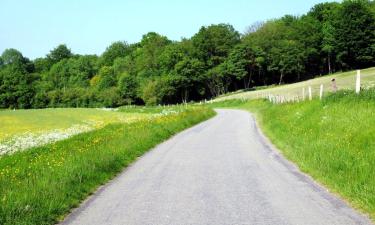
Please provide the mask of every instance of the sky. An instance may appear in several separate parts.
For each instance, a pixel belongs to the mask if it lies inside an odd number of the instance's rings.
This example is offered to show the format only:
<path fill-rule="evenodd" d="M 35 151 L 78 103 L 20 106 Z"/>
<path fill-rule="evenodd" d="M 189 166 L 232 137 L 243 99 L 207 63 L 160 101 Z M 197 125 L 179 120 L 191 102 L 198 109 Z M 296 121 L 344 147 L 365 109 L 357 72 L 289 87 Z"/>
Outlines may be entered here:
<path fill-rule="evenodd" d="M 315 4 L 326 1 L 316 0 L 176 0 L 48 0 L 0 0 L 0 53 L 9 48 L 14 48 L 22 52 L 24 56 L 32 59 L 43 57 L 59 44 L 66 44 L 75 54 L 101 54 L 113 41 L 125 41 L 129 43 L 134 43 L 140 41 L 143 35 L 151 31 L 167 36 L 170 40 L 179 40 L 183 37 L 189 38 L 199 31 L 200 26 L 222 23 L 229 23 L 242 34 L 248 26 L 256 22 L 280 17 L 287 14 L 296 15 L 301 15 L 308 12 Z"/>

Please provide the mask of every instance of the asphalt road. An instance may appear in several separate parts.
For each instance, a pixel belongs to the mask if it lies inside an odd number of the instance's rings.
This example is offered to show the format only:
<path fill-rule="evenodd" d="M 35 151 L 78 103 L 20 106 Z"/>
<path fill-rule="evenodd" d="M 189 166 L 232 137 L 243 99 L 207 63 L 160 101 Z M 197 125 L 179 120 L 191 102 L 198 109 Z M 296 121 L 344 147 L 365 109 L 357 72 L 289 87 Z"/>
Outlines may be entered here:
<path fill-rule="evenodd" d="M 103 187 L 70 215 L 61 224 L 68 225 L 131 225 L 135 224 L 150 225 L 182 225 L 187 224 L 240 225 L 244 224 L 261 225 L 269 224 L 328 225 L 371 224 L 369 220 L 355 211 L 341 200 L 332 195 L 301 172 L 272 148 L 259 132 L 251 115 L 245 111 L 227 110 L 218 110 L 218 116 L 181 133 L 149 152 L 107 185 Z"/>

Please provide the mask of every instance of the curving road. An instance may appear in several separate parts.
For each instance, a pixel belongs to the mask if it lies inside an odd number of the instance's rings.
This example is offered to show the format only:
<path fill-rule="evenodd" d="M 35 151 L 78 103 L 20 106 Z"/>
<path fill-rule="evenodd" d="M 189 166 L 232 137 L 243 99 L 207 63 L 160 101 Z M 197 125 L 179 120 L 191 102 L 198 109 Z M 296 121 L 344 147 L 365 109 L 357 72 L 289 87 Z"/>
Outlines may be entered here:
<path fill-rule="evenodd" d="M 271 224 L 328 225 L 371 224 L 369 220 L 355 211 L 300 172 L 273 149 L 258 131 L 253 118 L 246 111 L 228 110 L 218 110 L 218 114 L 215 118 L 200 124 L 177 135 L 148 153 L 85 202 L 61 223 L 65 225 L 130 225 L 134 224 L 149 225 L 180 225 L 187 224 L 240 225 L 244 224 L 259 225 Z"/>

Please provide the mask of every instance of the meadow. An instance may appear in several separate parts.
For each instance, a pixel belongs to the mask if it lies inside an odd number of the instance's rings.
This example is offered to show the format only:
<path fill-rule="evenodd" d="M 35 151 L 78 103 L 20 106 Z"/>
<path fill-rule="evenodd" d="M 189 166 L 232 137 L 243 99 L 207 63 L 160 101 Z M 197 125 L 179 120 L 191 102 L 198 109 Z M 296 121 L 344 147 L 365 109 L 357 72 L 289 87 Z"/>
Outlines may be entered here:
<path fill-rule="evenodd" d="M 319 96 L 320 85 L 323 84 L 324 86 L 325 94 L 332 92 L 332 87 L 331 80 L 335 78 L 338 90 L 355 90 L 356 72 L 357 71 L 341 72 L 330 75 L 318 77 L 314 79 L 308 80 L 301 82 L 291 84 L 276 86 L 263 87 L 254 91 L 241 91 L 234 93 L 229 93 L 225 95 L 218 97 L 213 101 L 222 101 L 234 99 L 257 99 L 264 95 L 272 94 L 273 95 L 281 95 L 287 97 L 299 96 L 301 99 L 303 95 L 303 88 L 305 88 L 305 93 L 307 96 L 307 88 L 311 85 L 313 96 Z M 375 86 L 375 68 L 370 68 L 368 69 L 361 70 L 361 78 L 362 88 L 370 88 Z"/>
<path fill-rule="evenodd" d="M 211 117 L 215 114 L 211 109 L 199 107 L 189 107 L 177 113 L 159 114 L 130 123 L 111 123 L 99 129 L 79 134 L 64 140 L 4 156 L 0 158 L 0 224 L 7 225 L 26 224 L 30 225 L 35 224 L 42 225 L 55 223 L 62 219 L 69 211 L 96 190 L 98 186 L 106 183 L 124 168 L 154 146 L 178 132 Z"/>
<path fill-rule="evenodd" d="M 322 102 L 316 99 L 299 103 L 273 104 L 265 100 L 254 100 L 250 101 L 234 100 L 214 103 L 211 107 L 224 107 L 245 109 L 253 113 L 264 132 L 281 152 L 290 160 L 296 163 L 302 171 L 310 175 L 316 180 L 347 200 L 355 207 L 368 214 L 375 220 L 375 141 L 374 137 L 375 131 L 375 88 L 361 92 L 360 96 L 349 90 L 343 90 L 325 97 Z"/>
<path fill-rule="evenodd" d="M 57 108 L 55 109 L 16 110 L 6 110 L 0 111 L 0 155 L 37 146 L 70 137 L 79 133 L 85 132 L 103 127 L 108 124 L 115 123 L 128 123 L 149 117 L 150 115 L 134 112 L 123 113 L 102 109 L 98 109 L 80 108 L 76 109 L 68 108 L 62 109 Z"/>
<path fill-rule="evenodd" d="M 134 113 L 125 115 L 125 114 L 113 111 L 108 111 L 100 109 L 80 108 L 76 109 L 70 108 L 52 108 L 50 109 L 17 110 L 4 110 L 0 111 L 0 127 L 2 128 L 0 131 L 0 141 L 19 134 L 45 132 L 58 129 L 67 129 L 77 124 L 84 125 L 92 125 L 97 128 L 110 123 L 117 122 L 123 122 L 131 120 L 135 117 L 143 115 Z"/>

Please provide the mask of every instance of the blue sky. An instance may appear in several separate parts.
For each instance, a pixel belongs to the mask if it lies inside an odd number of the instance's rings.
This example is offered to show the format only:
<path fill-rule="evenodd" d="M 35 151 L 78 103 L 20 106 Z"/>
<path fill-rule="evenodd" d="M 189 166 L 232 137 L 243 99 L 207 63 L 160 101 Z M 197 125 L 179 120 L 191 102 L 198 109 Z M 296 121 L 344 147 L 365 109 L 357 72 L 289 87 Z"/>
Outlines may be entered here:
<path fill-rule="evenodd" d="M 27 57 L 32 59 L 44 56 L 52 49 L 63 42 L 75 53 L 84 54 L 101 54 L 109 44 L 120 39 L 130 43 L 138 42 L 148 31 L 155 31 L 173 40 L 178 40 L 182 37 L 190 37 L 196 33 L 202 25 L 207 25 L 219 23 L 230 23 L 241 33 L 245 31 L 246 27 L 257 21 L 261 21 L 279 17 L 286 14 L 299 15 L 306 13 L 314 4 L 325 1 L 315 0 L 225 0 L 131 0 L 17 0 L 0 0 L 0 49 L 0 53 L 7 48 L 15 48 L 19 50 Z"/>

